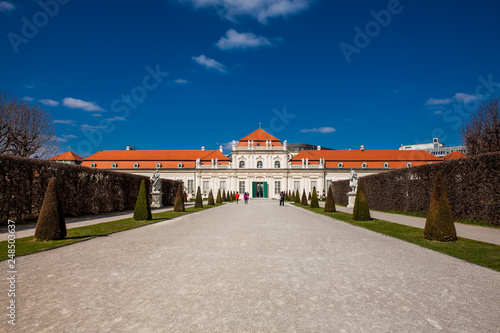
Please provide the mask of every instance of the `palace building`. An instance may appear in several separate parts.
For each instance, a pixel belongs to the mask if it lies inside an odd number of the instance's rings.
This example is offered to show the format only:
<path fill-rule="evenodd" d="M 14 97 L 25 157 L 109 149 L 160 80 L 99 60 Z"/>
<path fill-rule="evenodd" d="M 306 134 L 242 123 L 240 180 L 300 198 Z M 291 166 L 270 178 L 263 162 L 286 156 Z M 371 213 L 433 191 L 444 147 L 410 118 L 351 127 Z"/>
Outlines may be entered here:
<path fill-rule="evenodd" d="M 315 187 L 319 195 L 323 195 L 331 182 L 336 180 L 349 179 L 351 169 L 355 170 L 360 177 L 390 170 L 440 162 L 443 160 L 423 150 L 365 150 L 363 146 L 358 150 L 341 150 L 323 149 L 318 145 L 315 149 L 296 151 L 290 151 L 287 141 L 283 142 L 260 128 L 237 141 L 233 141 L 231 155 L 224 155 L 222 146 L 217 150 L 180 150 L 132 150 L 128 148 L 124 150 L 101 151 L 86 158 L 81 162 L 82 166 L 99 169 L 113 170 L 147 176 L 151 176 L 158 169 L 162 178 L 178 180 L 183 182 L 188 194 L 194 198 L 198 185 L 206 197 L 211 188 L 215 194 L 219 189 L 243 193 L 249 191 L 251 198 L 278 198 L 281 191 L 301 191 L 311 192 Z M 58 156 L 52 159 L 58 160 Z"/>

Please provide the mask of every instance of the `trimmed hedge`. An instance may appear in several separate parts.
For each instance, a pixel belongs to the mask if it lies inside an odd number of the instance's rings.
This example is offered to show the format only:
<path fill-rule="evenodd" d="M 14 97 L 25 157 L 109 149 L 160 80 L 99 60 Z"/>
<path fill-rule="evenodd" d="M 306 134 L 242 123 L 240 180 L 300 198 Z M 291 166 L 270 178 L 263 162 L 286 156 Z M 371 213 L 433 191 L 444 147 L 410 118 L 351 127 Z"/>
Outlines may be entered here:
<path fill-rule="evenodd" d="M 435 175 L 438 171 L 442 172 L 444 184 L 450 206 L 454 219 L 467 219 L 479 221 L 495 226 L 500 226 L 500 152 L 487 154 L 403 169 L 362 177 L 368 204 L 371 210 L 411 212 L 427 215 L 431 198 Z M 332 183 L 336 203 L 347 205 L 347 194 L 350 190 L 348 179 Z"/>
<path fill-rule="evenodd" d="M 146 185 L 146 181 L 143 179 L 140 186 L 134 211 L 133 218 L 136 221 L 140 221 L 151 220 L 152 218 L 150 203 L 149 196 Z"/>
<path fill-rule="evenodd" d="M 134 210 L 141 181 L 145 180 L 149 188 L 149 177 L 129 174 L 120 172 L 94 169 L 51 161 L 22 158 L 9 155 L 0 155 L 0 225 L 7 225 L 7 219 L 15 220 L 17 224 L 36 221 L 40 212 L 45 192 L 50 178 L 54 177 L 58 179 L 62 208 L 66 217 L 72 217 L 128 210 Z M 173 205 L 177 186 L 183 182 L 162 179 L 163 205 Z"/>

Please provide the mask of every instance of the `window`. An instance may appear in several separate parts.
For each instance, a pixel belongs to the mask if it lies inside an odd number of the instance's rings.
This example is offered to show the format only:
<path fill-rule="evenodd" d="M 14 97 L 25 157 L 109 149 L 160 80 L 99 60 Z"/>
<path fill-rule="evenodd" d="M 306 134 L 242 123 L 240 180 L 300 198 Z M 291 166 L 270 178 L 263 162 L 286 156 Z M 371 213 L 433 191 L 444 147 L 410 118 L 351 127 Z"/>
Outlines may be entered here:
<path fill-rule="evenodd" d="M 343 168 L 343 163 L 341 162 L 338 163 L 338 168 Z"/>
<path fill-rule="evenodd" d="M 407 162 L 406 165 L 407 169 L 408 168 L 412 167 L 412 163 L 411 162 Z"/>
<path fill-rule="evenodd" d="M 263 162 L 262 161 L 258 161 L 257 164 L 257 168 L 263 168 Z"/>
<path fill-rule="evenodd" d="M 294 191 L 299 190 L 300 190 L 300 181 L 294 181 Z"/>
<path fill-rule="evenodd" d="M 385 169 L 389 168 L 389 166 L 388 162 L 385 162 L 383 166 Z"/>
<path fill-rule="evenodd" d="M 221 191 L 224 190 L 226 190 L 226 181 L 220 181 L 220 187 Z"/>
<path fill-rule="evenodd" d="M 281 181 L 275 181 L 275 194 L 280 194 L 281 190 Z"/>
<path fill-rule="evenodd" d="M 96 168 L 96 163 L 91 163 L 90 167 L 92 168 Z"/>
<path fill-rule="evenodd" d="M 276 168 L 280 168 L 280 161 L 275 161 L 274 167 Z"/>
<path fill-rule="evenodd" d="M 117 163 L 112 163 L 112 169 L 116 169 L 117 167 Z"/>
<path fill-rule="evenodd" d="M 161 164 L 159 161 L 156 165 L 156 168 L 159 169 L 163 166 Z"/>
<path fill-rule="evenodd" d="M 138 169 L 139 167 L 139 163 L 134 163 L 134 167 L 133 165 L 134 169 Z"/>
<path fill-rule="evenodd" d="M 367 163 L 365 162 L 362 163 L 362 168 L 367 168 Z"/>
<path fill-rule="evenodd" d="M 239 181 L 239 193 L 245 193 L 245 181 Z"/>
<path fill-rule="evenodd" d="M 187 189 L 187 193 L 189 193 L 193 195 L 194 195 L 194 180 L 188 180 Z"/>
<path fill-rule="evenodd" d="M 209 190 L 209 181 L 203 181 L 203 195 L 204 195 L 208 194 Z"/>
<path fill-rule="evenodd" d="M 245 168 L 245 162 L 244 161 L 240 161 L 239 164 L 239 168 Z"/>
<path fill-rule="evenodd" d="M 183 168 L 183 163 L 178 163 L 178 168 L 180 168 L 178 169 Z"/>
<path fill-rule="evenodd" d="M 311 193 L 314 188 L 317 190 L 318 190 L 317 185 L 317 181 L 311 181 Z"/>

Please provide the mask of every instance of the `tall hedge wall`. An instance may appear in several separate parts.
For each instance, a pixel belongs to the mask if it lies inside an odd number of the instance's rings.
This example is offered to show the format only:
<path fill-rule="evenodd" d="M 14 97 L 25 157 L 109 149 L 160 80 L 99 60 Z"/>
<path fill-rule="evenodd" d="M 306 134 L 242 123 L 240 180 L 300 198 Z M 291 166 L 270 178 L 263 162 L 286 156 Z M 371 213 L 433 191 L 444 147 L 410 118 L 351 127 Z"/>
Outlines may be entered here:
<path fill-rule="evenodd" d="M 49 161 L 21 158 L 5 155 L 0 155 L 0 225 L 6 225 L 8 217 L 19 223 L 36 220 L 40 210 L 46 188 L 51 177 L 57 177 L 63 204 L 63 209 L 66 216 L 79 216 L 134 209 L 141 180 L 145 179 L 149 188 L 149 177 L 140 176 L 112 171 L 96 170 L 84 167 Z M 164 204 L 172 206 L 175 196 L 175 189 L 180 182 L 169 180 L 162 180 L 162 187 Z"/>
<path fill-rule="evenodd" d="M 393 211 L 414 212 L 426 214 L 428 209 L 432 192 L 434 178 L 438 170 L 442 172 L 451 209 L 455 219 L 467 219 L 480 220 L 491 225 L 500 225 L 500 153 L 497 152 L 449 161 L 387 172 L 363 177 L 366 195 L 370 209 L 386 211 Z M 332 183 L 336 203 L 347 205 L 347 199 L 346 193 L 350 191 L 348 179 Z"/>

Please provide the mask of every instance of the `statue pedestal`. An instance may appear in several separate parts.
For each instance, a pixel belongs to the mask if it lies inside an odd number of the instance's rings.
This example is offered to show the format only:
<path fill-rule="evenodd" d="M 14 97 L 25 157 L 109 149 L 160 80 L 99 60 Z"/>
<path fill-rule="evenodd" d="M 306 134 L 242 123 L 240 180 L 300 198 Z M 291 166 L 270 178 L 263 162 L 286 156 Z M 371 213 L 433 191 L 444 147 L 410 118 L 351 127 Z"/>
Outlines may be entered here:
<path fill-rule="evenodd" d="M 354 208 L 355 199 L 356 195 L 357 194 L 353 192 L 349 192 L 348 194 L 347 192 L 348 202 L 347 208 Z"/>
<path fill-rule="evenodd" d="M 152 192 L 151 195 L 151 208 L 161 208 L 163 207 L 162 200 L 162 193 L 160 192 Z"/>

